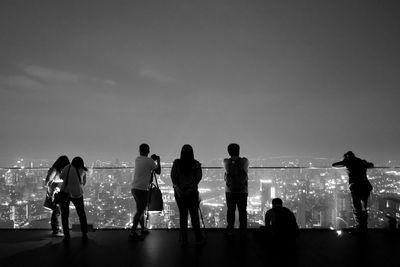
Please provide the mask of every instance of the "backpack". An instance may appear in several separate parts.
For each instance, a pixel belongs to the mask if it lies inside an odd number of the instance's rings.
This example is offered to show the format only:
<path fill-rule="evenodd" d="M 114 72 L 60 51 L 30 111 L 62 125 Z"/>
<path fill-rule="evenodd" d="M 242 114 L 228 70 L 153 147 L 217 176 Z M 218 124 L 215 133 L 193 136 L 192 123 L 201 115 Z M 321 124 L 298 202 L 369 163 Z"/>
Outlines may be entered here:
<path fill-rule="evenodd" d="M 227 187 L 232 191 L 230 192 L 241 192 L 239 193 L 245 192 L 245 190 L 247 186 L 247 174 L 243 166 L 243 163 L 242 158 L 237 159 L 239 160 L 233 161 L 232 159 L 228 159 L 228 161 L 226 167 L 226 173 L 225 175 Z"/>

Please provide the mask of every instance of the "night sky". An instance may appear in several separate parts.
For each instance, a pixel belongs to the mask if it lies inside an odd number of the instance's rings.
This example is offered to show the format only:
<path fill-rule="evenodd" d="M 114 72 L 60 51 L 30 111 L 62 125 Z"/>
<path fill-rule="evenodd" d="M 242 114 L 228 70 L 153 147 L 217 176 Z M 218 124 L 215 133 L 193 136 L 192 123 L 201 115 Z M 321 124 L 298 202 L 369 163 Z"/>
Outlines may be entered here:
<path fill-rule="evenodd" d="M 232 142 L 240 143 L 243 154 L 250 158 L 288 156 L 326 157 L 339 159 L 349 149 L 361 157 L 376 161 L 400 160 L 400 87 L 400 1 L 320 1 L 215 1 L 35 1 L 1 0 L 0 5 L 0 165 L 11 164 L 18 157 L 38 159 L 52 159 L 62 154 L 82 156 L 87 161 L 100 160 L 134 160 L 140 143 L 149 142 L 152 151 L 164 157 L 178 157 L 182 144 L 189 143 L 194 147 L 196 157 L 202 162 L 226 156 L 226 146 Z"/>

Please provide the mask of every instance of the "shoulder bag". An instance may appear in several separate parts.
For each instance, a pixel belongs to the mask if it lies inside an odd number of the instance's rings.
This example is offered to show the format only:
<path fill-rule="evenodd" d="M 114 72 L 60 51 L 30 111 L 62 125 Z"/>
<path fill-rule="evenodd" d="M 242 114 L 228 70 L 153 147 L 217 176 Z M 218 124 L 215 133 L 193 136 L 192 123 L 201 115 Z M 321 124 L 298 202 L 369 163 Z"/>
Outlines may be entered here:
<path fill-rule="evenodd" d="M 163 211 L 163 202 L 161 190 L 160 191 L 156 175 L 153 171 L 152 173 L 153 181 L 155 181 L 155 183 L 151 182 L 149 189 L 148 196 L 148 206 L 147 210 L 150 211 Z"/>

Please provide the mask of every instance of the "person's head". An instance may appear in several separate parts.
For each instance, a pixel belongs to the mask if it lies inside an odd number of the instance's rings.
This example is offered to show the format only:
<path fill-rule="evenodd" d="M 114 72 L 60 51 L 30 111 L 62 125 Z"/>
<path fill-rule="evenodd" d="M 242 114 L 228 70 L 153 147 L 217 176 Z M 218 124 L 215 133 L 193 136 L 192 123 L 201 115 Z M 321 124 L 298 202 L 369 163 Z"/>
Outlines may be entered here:
<path fill-rule="evenodd" d="M 67 156 L 65 155 L 60 156 L 55 162 L 54 162 L 52 167 L 56 169 L 58 171 L 56 172 L 61 172 L 63 168 L 69 164 L 70 164 L 70 162 Z"/>
<path fill-rule="evenodd" d="M 240 153 L 240 147 L 239 145 L 235 143 L 230 143 L 232 144 L 229 144 L 227 148 L 228 152 L 228 154 L 232 157 L 238 157 Z"/>
<path fill-rule="evenodd" d="M 283 205 L 283 201 L 279 198 L 274 198 L 272 201 L 272 205 L 273 209 L 275 207 L 282 207 Z"/>
<path fill-rule="evenodd" d="M 148 144 L 144 143 L 140 145 L 139 148 L 139 152 L 141 156 L 148 156 L 148 155 L 150 152 L 150 148 Z"/>
<path fill-rule="evenodd" d="M 344 156 L 345 159 L 354 159 L 355 158 L 355 154 L 351 151 L 349 151 L 345 153 Z"/>
<path fill-rule="evenodd" d="M 84 162 L 82 158 L 80 157 L 74 157 L 71 163 L 72 167 L 73 166 L 77 169 L 83 169 L 85 171 L 89 170 L 84 166 Z"/>
<path fill-rule="evenodd" d="M 187 162 L 195 160 L 194 159 L 194 154 L 192 146 L 188 144 L 186 144 L 182 147 L 181 152 L 180 159 Z"/>

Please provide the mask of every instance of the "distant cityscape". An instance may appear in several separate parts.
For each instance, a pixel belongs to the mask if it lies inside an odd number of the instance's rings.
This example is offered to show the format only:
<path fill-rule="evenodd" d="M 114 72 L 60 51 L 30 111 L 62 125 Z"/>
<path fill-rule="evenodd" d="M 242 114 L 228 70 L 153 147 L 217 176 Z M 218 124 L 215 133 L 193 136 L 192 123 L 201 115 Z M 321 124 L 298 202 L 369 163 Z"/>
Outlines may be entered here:
<path fill-rule="evenodd" d="M 307 163 L 299 159 L 282 159 L 278 163 L 280 167 L 271 167 L 271 160 L 251 160 L 251 167 L 249 173 L 248 224 L 250 228 L 257 228 L 263 224 L 265 211 L 271 207 L 271 200 L 276 197 L 282 198 L 284 205 L 293 211 L 301 228 L 325 228 L 338 229 L 352 227 L 355 223 L 353 216 L 351 199 L 348 188 L 346 169 L 329 167 L 332 162 L 325 159 L 307 159 Z M 27 162 L 20 158 L 13 166 L 0 168 L 0 228 L 36 228 L 43 229 L 50 228 L 50 211 L 43 207 L 45 195 L 44 181 L 49 167 L 54 162 L 47 160 L 34 160 Z M 96 228 L 130 228 L 135 210 L 135 203 L 130 191 L 134 170 L 134 162 L 106 162 L 98 160 L 89 166 L 84 196 L 88 221 Z M 382 228 L 387 227 L 389 217 L 400 220 L 400 168 L 381 167 L 369 170 L 368 176 L 374 188 L 369 201 L 369 228 Z M 209 162 L 203 169 L 203 178 L 199 185 L 201 200 L 200 206 L 206 228 L 226 228 L 226 211 L 224 185 L 224 171 L 220 159 Z M 170 162 L 162 162 L 162 174 L 158 178 L 164 201 L 164 212 L 150 212 L 148 228 L 179 228 L 179 215 L 170 178 Z M 70 215 L 70 224 L 80 224 L 76 214 L 73 210 Z"/>

